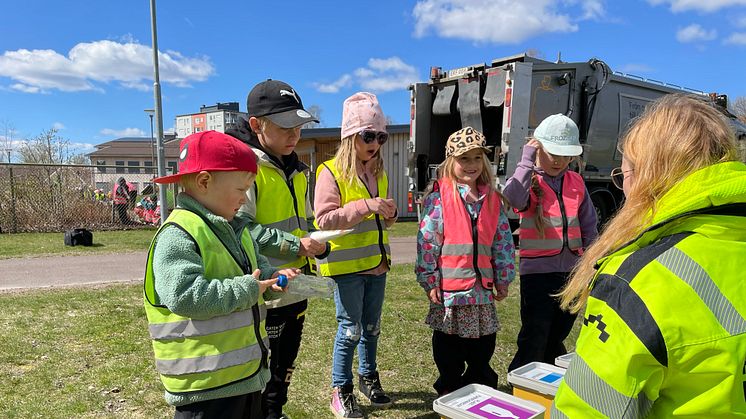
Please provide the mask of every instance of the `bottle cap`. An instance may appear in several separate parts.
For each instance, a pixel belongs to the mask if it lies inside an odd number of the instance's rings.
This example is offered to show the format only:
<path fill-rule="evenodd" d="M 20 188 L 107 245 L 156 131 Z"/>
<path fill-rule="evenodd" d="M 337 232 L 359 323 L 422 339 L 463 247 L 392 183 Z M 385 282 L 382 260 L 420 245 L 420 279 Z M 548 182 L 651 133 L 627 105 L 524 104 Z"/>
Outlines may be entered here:
<path fill-rule="evenodd" d="M 281 275 L 278 276 L 276 285 L 277 285 L 284 288 L 288 284 L 288 280 L 286 275 L 281 274 Z"/>

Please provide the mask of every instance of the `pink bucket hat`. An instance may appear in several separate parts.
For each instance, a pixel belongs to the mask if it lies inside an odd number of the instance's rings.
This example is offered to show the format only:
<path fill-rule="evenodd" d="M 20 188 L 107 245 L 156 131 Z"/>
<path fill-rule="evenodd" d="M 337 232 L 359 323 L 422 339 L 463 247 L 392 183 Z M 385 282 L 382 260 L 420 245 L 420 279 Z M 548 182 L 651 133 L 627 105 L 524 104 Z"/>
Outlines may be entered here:
<path fill-rule="evenodd" d="M 370 129 L 378 131 L 386 132 L 386 119 L 379 104 L 377 97 L 374 94 L 366 92 L 358 92 L 344 100 L 341 130 L 341 138 L 345 138 L 360 132 L 365 129 Z"/>

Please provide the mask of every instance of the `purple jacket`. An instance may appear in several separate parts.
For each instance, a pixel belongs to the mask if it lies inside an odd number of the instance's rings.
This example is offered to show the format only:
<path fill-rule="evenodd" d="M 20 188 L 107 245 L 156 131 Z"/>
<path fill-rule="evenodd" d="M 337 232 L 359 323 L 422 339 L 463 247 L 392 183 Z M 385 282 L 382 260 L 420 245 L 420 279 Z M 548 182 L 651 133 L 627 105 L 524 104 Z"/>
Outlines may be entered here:
<path fill-rule="evenodd" d="M 507 180 L 505 187 L 502 192 L 509 204 L 514 208 L 520 210 L 526 209 L 529 204 L 529 192 L 531 184 L 531 177 L 534 172 L 541 177 L 554 191 L 559 191 L 565 171 L 554 177 L 547 175 L 542 169 L 534 167 L 537 149 L 533 147 L 524 146 L 521 160 L 518 164 L 513 176 Z M 559 255 L 545 257 L 520 259 L 519 271 L 520 275 L 555 272 L 570 272 L 579 258 L 565 246 Z M 593 206 L 587 190 L 579 209 L 579 218 L 584 249 L 588 247 L 596 238 L 598 234 L 597 227 L 597 215 Z"/>

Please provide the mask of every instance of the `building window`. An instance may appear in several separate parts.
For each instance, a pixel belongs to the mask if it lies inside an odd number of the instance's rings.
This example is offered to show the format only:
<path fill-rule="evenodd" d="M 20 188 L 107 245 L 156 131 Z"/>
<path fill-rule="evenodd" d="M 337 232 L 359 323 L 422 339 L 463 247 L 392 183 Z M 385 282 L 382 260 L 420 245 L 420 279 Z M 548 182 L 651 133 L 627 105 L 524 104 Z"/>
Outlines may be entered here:
<path fill-rule="evenodd" d="M 177 162 L 175 161 L 168 161 L 167 164 L 168 170 L 169 168 L 167 175 L 169 175 L 177 173 Z"/>
<path fill-rule="evenodd" d="M 153 163 L 152 161 L 148 161 L 146 160 L 143 165 L 146 166 L 145 173 L 149 173 L 150 174 L 154 173 L 153 167 Z"/>
<path fill-rule="evenodd" d="M 106 163 L 106 161 L 104 160 L 96 160 L 97 169 L 98 173 L 106 173 L 106 169 L 107 168 L 103 167 Z"/>
<path fill-rule="evenodd" d="M 140 169 L 135 166 L 139 166 L 139 161 L 128 161 L 127 163 L 128 169 L 128 173 L 139 173 Z"/>
<path fill-rule="evenodd" d="M 124 161 L 115 161 L 115 165 L 118 166 L 123 166 L 121 167 L 116 167 L 115 173 L 125 173 L 124 165 Z"/>

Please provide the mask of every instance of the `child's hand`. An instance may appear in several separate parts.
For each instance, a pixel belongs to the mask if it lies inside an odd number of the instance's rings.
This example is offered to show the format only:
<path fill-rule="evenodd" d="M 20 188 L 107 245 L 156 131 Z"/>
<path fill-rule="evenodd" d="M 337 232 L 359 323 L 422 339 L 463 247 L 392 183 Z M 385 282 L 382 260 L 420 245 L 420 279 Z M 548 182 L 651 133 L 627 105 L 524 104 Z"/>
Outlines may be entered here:
<path fill-rule="evenodd" d="M 385 199 L 378 197 L 370 199 L 365 199 L 366 204 L 372 213 L 380 215 L 386 218 L 392 218 L 396 212 L 396 207 L 392 199 Z"/>
<path fill-rule="evenodd" d="M 282 269 L 277 271 L 271 278 L 276 278 L 280 275 L 285 275 L 288 280 L 291 280 L 301 273 L 300 269 L 294 268 L 288 268 Z M 286 291 L 287 287 L 279 287 L 278 285 L 274 284 L 271 289 L 278 292 L 282 292 Z"/>
<path fill-rule="evenodd" d="M 494 298 L 496 301 L 500 301 L 506 298 L 508 294 L 508 290 L 509 284 L 505 283 L 500 283 L 495 285 L 495 294 Z"/>
<path fill-rule="evenodd" d="M 317 255 L 322 254 L 326 249 L 326 245 L 315 240 L 309 237 L 300 239 L 300 248 L 297 255 L 308 257 L 313 257 Z"/>
<path fill-rule="evenodd" d="M 278 282 L 276 278 L 264 280 L 260 280 L 261 271 L 257 268 L 252 275 L 259 284 L 259 293 L 262 294 L 270 287 L 276 287 L 275 283 Z"/>
<path fill-rule="evenodd" d="M 441 304 L 442 302 L 440 296 L 440 292 L 439 288 L 434 288 L 428 291 L 428 296 L 431 302 L 435 304 Z"/>
<path fill-rule="evenodd" d="M 531 138 L 527 143 L 526 145 L 534 148 L 538 150 L 542 148 L 541 142 L 534 138 Z"/>

